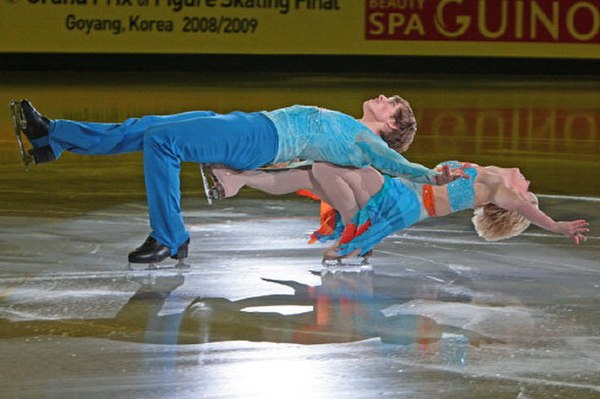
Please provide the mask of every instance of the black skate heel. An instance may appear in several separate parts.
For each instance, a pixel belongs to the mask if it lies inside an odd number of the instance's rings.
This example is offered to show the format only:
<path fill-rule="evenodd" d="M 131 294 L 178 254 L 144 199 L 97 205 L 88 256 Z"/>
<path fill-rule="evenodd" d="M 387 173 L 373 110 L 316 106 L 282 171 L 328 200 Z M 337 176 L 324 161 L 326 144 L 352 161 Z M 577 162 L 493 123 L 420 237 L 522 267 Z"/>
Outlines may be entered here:
<path fill-rule="evenodd" d="M 28 100 L 17 101 L 13 100 L 10 103 L 10 109 L 20 154 L 23 163 L 27 172 L 30 169 L 31 165 L 49 162 L 56 159 L 52 150 L 48 144 L 37 146 L 33 144 L 36 140 L 41 140 L 48 135 L 50 124 L 50 120 L 37 111 Z M 26 137 L 33 148 L 27 149 L 22 138 L 22 134 Z"/>
<path fill-rule="evenodd" d="M 182 245 L 178 247 L 177 253 L 175 255 L 171 256 L 171 259 L 179 260 L 175 266 L 175 268 L 187 268 L 191 267 L 189 265 L 184 263 L 184 259 L 188 257 L 188 249 L 190 241 L 190 239 L 187 239 Z"/>

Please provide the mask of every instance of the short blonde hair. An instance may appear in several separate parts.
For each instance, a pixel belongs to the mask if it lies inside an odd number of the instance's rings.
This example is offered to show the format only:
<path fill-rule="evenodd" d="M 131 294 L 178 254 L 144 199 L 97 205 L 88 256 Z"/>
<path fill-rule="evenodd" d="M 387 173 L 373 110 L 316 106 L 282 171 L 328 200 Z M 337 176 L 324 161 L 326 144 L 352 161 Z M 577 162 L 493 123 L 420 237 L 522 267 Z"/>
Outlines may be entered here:
<path fill-rule="evenodd" d="M 471 220 L 478 235 L 488 241 L 497 241 L 517 236 L 529 227 L 530 221 L 516 211 L 512 211 L 501 208 L 494 204 L 488 204 L 483 206 L 479 207 L 474 210 L 474 215 Z M 531 192 L 532 198 L 532 203 L 538 208 L 539 202 L 535 195 Z"/>
<path fill-rule="evenodd" d="M 408 101 L 397 95 L 395 95 L 390 98 L 397 104 L 403 104 L 397 111 L 394 116 L 394 121 L 397 127 L 389 132 L 381 133 L 381 138 L 386 142 L 389 147 L 399 153 L 406 151 L 414 139 L 417 129 L 417 125 L 414 113 Z"/>

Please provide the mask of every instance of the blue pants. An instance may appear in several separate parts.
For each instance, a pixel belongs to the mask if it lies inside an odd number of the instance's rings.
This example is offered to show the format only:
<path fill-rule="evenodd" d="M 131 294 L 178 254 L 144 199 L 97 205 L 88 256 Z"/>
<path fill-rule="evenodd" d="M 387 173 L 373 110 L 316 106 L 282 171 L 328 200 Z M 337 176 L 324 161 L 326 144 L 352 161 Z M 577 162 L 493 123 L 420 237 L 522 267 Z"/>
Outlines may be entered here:
<path fill-rule="evenodd" d="M 180 162 L 221 163 L 240 170 L 254 169 L 272 162 L 277 154 L 278 144 L 277 132 L 272 122 L 264 114 L 235 112 L 228 114 L 219 114 L 209 111 L 194 111 L 179 114 L 163 116 L 148 116 L 128 119 L 122 123 L 96 123 L 54 119 L 51 123 L 48 141 L 57 159 L 64 150 L 85 155 L 109 155 L 143 151 L 145 180 L 151 230 L 151 236 L 171 249 L 172 255 L 176 253 L 178 247 L 190 237 L 183 222 L 180 204 Z"/>

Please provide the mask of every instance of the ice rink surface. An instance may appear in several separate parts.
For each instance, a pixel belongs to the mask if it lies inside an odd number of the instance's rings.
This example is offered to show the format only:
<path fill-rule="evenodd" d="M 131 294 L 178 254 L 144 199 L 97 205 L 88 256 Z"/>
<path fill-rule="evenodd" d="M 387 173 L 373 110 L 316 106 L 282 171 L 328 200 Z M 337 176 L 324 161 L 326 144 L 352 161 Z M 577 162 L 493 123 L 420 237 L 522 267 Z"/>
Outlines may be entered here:
<path fill-rule="evenodd" d="M 120 74 L 62 74 L 0 73 L 0 398 L 342 398 L 493 399 L 600 398 L 600 105 L 599 79 L 514 79 L 482 77 L 406 76 L 398 72 L 383 76 L 348 76 Z M 532 227 L 518 238 L 493 243 L 480 240 L 472 229 L 469 211 L 422 223 L 387 238 L 375 251 L 370 270 L 323 270 L 320 259 L 324 246 L 306 244 L 309 233 L 317 226 L 318 203 L 298 197 L 261 197 L 249 193 L 208 206 L 202 198 L 197 165 L 184 165 L 182 176 L 184 218 L 192 238 L 187 268 L 178 270 L 128 270 L 127 253 L 143 242 L 149 233 L 140 154 L 114 157 L 89 157 L 67 154 L 51 165 L 36 166 L 26 174 L 19 161 L 7 107 L 11 98 L 27 98 L 52 118 L 117 122 L 131 116 L 174 113 L 192 109 L 211 109 L 219 111 L 270 109 L 293 104 L 314 104 L 359 116 L 362 100 L 381 94 L 401 93 L 414 107 L 420 131 L 406 158 L 430 166 L 448 158 L 522 169 L 540 198 L 541 207 L 555 219 L 587 218 L 592 228 L 588 242 L 577 247 L 567 239 Z"/>
<path fill-rule="evenodd" d="M 324 270 L 320 264 L 321 245 L 307 245 L 306 237 L 316 223 L 317 204 L 305 199 L 231 199 L 217 202 L 210 207 L 197 198 L 185 203 L 187 224 L 192 236 L 189 268 L 179 270 L 127 271 L 126 254 L 144 238 L 147 227 L 144 203 L 132 203 L 70 219 L 4 217 L 0 219 L 0 306 L 1 396 L 5 398 L 35 397 L 254 398 L 282 397 L 525 398 L 595 398 L 600 396 L 600 241 L 593 233 L 586 244 L 577 247 L 565 239 L 532 227 L 519 238 L 491 244 L 478 239 L 470 224 L 468 212 L 425 222 L 389 238 L 375 250 L 370 270 Z M 600 202 L 592 198 L 541 197 L 542 206 L 557 217 L 567 211 L 599 223 Z"/>

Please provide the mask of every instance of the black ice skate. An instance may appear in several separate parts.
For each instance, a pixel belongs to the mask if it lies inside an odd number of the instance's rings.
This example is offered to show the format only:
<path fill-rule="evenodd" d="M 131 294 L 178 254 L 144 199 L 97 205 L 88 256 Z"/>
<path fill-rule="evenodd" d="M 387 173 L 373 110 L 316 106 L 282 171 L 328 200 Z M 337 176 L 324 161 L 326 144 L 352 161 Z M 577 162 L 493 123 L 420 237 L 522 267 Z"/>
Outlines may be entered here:
<path fill-rule="evenodd" d="M 17 101 L 13 100 L 10 103 L 10 108 L 21 158 L 27 172 L 33 164 L 48 162 L 55 160 L 54 154 L 51 148 L 44 139 L 48 134 L 50 123 L 49 119 L 44 116 L 35 109 L 28 100 Z M 32 148 L 27 149 L 21 136 L 24 135 L 32 146 Z M 33 144 L 35 141 L 44 143 L 38 146 Z"/>
<path fill-rule="evenodd" d="M 137 269 L 131 265 L 134 264 L 148 264 L 148 269 L 158 269 L 169 268 L 173 266 L 157 266 L 157 264 L 168 258 L 175 259 L 179 262 L 173 267 L 178 268 L 186 268 L 190 266 L 186 264 L 185 265 L 184 260 L 188 255 L 188 246 L 190 241 L 189 239 L 180 246 L 176 254 L 172 256 L 169 248 L 162 244 L 152 237 L 148 237 L 144 243 L 133 251 L 129 253 L 128 258 L 129 264 L 128 266 L 131 271 Z"/>

